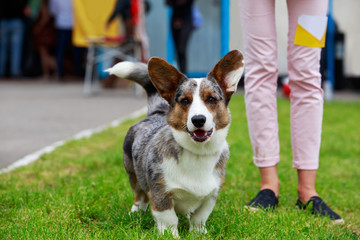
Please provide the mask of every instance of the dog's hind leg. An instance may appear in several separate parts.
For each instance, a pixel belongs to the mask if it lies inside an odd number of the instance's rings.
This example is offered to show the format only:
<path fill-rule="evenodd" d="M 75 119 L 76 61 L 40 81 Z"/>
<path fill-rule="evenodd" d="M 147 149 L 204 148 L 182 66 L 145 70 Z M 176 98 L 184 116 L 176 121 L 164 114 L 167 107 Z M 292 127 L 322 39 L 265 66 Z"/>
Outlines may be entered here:
<path fill-rule="evenodd" d="M 131 209 L 131 212 L 136 212 L 140 210 L 146 211 L 148 204 L 149 200 L 146 194 L 140 187 L 138 184 L 138 182 L 134 169 L 132 159 L 126 154 L 124 154 L 124 166 L 129 176 L 129 179 L 130 185 L 134 193 L 134 203 Z"/>
<path fill-rule="evenodd" d="M 137 183 L 134 187 L 132 186 L 134 193 L 134 203 L 131 209 L 131 212 L 136 212 L 140 210 L 146 211 L 148 206 L 149 200 L 149 199 L 146 194 L 140 187 Z M 129 179 L 134 177 L 129 175 Z M 136 177 L 134 173 L 135 179 Z"/>

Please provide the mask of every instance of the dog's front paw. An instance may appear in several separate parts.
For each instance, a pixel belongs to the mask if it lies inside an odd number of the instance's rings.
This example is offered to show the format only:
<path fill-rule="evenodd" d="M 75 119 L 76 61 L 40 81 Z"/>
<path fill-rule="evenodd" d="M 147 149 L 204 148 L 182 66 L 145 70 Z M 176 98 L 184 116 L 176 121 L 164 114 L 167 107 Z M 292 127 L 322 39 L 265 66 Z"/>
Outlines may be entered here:
<path fill-rule="evenodd" d="M 191 225 L 190 227 L 190 231 L 192 231 L 200 233 L 207 234 L 207 230 L 205 226 L 206 225 Z"/>
<path fill-rule="evenodd" d="M 163 227 L 165 226 L 159 226 L 161 227 L 158 226 L 159 233 L 163 235 L 164 235 L 166 229 L 167 230 L 171 231 L 171 232 L 174 238 L 179 239 L 180 239 L 180 236 L 177 228 L 172 226 L 167 228 Z"/>
<path fill-rule="evenodd" d="M 174 208 L 170 209 L 161 211 L 157 211 L 153 209 L 152 210 L 152 215 L 154 216 L 156 223 L 156 225 L 160 233 L 160 234 L 164 234 L 165 230 L 170 230 L 174 238 L 180 238 L 179 235 L 177 225 L 178 227 L 178 219 L 175 212 Z"/>

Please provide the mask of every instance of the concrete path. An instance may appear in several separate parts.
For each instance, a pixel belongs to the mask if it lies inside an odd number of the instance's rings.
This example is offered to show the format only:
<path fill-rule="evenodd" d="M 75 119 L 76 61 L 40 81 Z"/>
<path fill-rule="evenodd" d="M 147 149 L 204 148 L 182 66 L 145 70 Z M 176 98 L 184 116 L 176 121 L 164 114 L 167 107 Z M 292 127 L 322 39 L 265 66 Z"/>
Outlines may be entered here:
<path fill-rule="evenodd" d="M 10 80 L 0 80 L 0 169 L 7 167 L 12 163 L 55 142 L 68 139 L 83 130 L 97 127 L 101 125 L 105 125 L 118 118 L 125 117 L 131 113 L 142 108 L 146 105 L 146 96 L 141 99 L 135 97 L 135 89 L 109 89 L 111 90 L 100 89 L 99 94 L 91 97 L 84 97 L 81 82 L 64 83 L 27 80 L 18 81 Z"/>
<path fill-rule="evenodd" d="M 90 97 L 84 97 L 82 82 L 65 83 L 30 80 L 15 81 L 13 80 L 0 80 L 0 171 L 15 162 L 43 148 L 59 141 L 70 139 L 76 134 L 86 129 L 91 129 L 99 126 L 108 124 L 112 121 L 119 118 L 128 116 L 133 112 L 142 108 L 146 105 L 146 96 L 141 99 L 135 97 L 135 89 L 114 89 L 109 90 L 101 89 L 98 95 Z M 334 100 L 347 101 L 360 101 L 360 92 L 355 92 L 344 91 L 335 93 Z"/>

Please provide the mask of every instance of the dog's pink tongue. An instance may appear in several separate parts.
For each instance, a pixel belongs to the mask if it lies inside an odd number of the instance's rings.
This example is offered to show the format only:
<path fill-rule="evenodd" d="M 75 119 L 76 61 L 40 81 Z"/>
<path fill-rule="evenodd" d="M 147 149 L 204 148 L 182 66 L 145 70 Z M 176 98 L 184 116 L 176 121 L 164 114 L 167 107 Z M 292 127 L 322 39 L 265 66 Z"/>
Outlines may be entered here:
<path fill-rule="evenodd" d="M 197 130 L 193 133 L 195 133 L 196 137 L 204 137 L 206 134 L 206 132 L 201 130 Z"/>

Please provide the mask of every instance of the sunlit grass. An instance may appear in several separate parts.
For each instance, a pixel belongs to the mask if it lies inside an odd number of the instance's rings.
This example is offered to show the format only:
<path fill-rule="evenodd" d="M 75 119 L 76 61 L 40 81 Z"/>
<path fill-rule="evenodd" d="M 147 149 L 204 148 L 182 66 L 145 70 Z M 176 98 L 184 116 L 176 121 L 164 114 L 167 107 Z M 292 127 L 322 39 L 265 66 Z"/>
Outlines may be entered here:
<path fill-rule="evenodd" d="M 360 175 L 360 103 L 346 103 L 334 102 L 325 104 L 323 131 L 320 166 L 317 178 L 317 189 L 323 199 L 346 220 L 345 225 L 337 226 L 330 223 L 327 219 L 315 217 L 308 212 L 295 209 L 297 180 L 296 172 L 292 167 L 289 119 L 289 101 L 280 99 L 278 104 L 281 148 L 281 160 L 278 169 L 281 182 L 279 207 L 273 213 L 261 212 L 252 213 L 242 207 L 257 193 L 260 179 L 257 168 L 252 164 L 252 153 L 248 134 L 243 97 L 238 95 L 233 97 L 230 105 L 233 120 L 228 138 L 231 154 L 227 170 L 226 181 L 221 192 L 216 206 L 207 223 L 208 235 L 200 235 L 188 232 L 188 222 L 184 217 L 180 218 L 180 236 L 185 239 L 345 239 L 357 239 L 360 235 L 360 193 L 359 189 Z M 128 128 L 137 120 L 130 120 L 117 127 L 106 130 L 90 138 L 69 142 L 52 153 L 42 156 L 40 160 L 30 165 L 0 176 L 0 239 L 169 239 L 171 235 L 159 236 L 150 212 L 128 216 L 133 201 L 133 197 L 122 162 L 122 143 Z"/>

